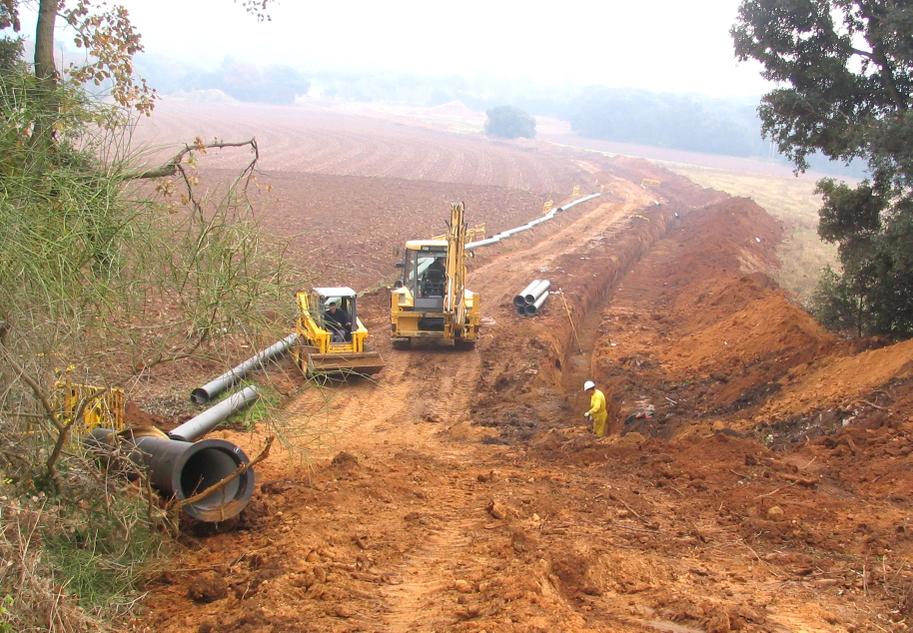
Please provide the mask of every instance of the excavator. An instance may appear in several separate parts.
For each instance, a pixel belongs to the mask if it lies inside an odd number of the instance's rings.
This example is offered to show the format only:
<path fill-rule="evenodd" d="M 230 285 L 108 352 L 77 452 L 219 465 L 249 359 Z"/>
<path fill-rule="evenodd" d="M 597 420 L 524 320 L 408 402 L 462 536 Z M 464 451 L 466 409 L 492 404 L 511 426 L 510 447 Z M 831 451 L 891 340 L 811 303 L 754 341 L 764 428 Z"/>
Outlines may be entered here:
<path fill-rule="evenodd" d="M 393 346 L 398 349 L 408 348 L 413 340 L 435 340 L 458 347 L 473 347 L 478 338 L 480 323 L 480 295 L 464 287 L 467 275 L 466 261 L 467 225 L 464 219 L 465 206 L 462 202 L 451 204 L 451 217 L 444 239 L 406 241 L 403 261 L 397 264 L 403 272 L 391 291 L 391 321 Z"/>

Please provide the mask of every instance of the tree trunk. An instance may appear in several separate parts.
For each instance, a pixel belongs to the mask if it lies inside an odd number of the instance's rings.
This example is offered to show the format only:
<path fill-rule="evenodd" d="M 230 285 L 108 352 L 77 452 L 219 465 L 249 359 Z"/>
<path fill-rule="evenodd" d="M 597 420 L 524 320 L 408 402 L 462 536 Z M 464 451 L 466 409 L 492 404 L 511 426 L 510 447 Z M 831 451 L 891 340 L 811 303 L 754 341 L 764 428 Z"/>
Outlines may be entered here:
<path fill-rule="evenodd" d="M 55 93 L 58 83 L 58 75 L 54 58 L 54 37 L 55 23 L 58 11 L 58 0 L 40 0 L 36 30 L 34 62 L 35 72 L 41 91 L 41 98 L 43 102 L 32 132 L 32 141 L 44 145 L 49 145 L 53 139 L 53 129 L 59 113 L 59 104 Z"/>
<path fill-rule="evenodd" d="M 47 84 L 50 87 L 56 86 L 57 76 L 57 71 L 54 59 L 54 31 L 58 8 L 57 0 L 40 0 L 36 31 L 34 62 L 36 75 L 43 85 Z"/>

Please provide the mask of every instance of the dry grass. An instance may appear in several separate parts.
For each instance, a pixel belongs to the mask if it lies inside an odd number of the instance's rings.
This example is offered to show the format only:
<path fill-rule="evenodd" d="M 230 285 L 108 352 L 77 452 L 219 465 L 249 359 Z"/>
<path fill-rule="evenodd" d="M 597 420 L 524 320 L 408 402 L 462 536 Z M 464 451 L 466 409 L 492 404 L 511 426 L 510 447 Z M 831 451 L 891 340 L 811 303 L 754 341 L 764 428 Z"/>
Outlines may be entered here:
<path fill-rule="evenodd" d="M 0 601 L 0 633 L 41 631 L 62 632 L 102 631 L 111 630 L 101 621 L 96 619 L 76 604 L 75 600 L 66 593 L 60 578 L 56 577 L 42 555 L 42 525 L 46 520 L 42 508 L 32 509 L 25 507 L 14 499 L 3 497 L 0 501 Z"/>
<path fill-rule="evenodd" d="M 797 296 L 802 303 L 806 303 L 814 290 L 822 269 L 829 264 L 833 265 L 837 260 L 836 247 L 822 241 L 817 235 L 818 212 L 821 202 L 820 196 L 815 194 L 815 179 L 809 176 L 784 178 L 775 176 L 757 176 L 704 168 L 679 165 L 666 165 L 672 170 L 703 186 L 723 191 L 731 195 L 751 198 L 784 224 L 786 236 L 778 251 L 782 266 L 776 278 L 779 284 Z"/>

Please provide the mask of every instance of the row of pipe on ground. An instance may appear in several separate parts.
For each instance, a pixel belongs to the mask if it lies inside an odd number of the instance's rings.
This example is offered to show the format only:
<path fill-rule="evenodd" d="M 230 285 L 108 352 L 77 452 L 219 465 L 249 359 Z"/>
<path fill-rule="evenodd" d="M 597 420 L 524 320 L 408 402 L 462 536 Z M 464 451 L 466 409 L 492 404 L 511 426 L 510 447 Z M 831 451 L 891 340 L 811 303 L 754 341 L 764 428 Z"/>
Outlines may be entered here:
<path fill-rule="evenodd" d="M 530 316 L 537 314 L 548 298 L 549 294 L 550 280 L 535 279 L 531 282 L 517 295 L 514 298 L 514 304 L 519 315 Z"/>
<path fill-rule="evenodd" d="M 504 239 L 516 234 L 533 228 L 538 225 L 553 219 L 557 214 L 568 210 L 577 205 L 600 196 L 600 193 L 595 193 L 577 199 L 564 205 L 553 208 L 548 213 L 525 224 L 501 232 L 491 237 L 467 243 L 465 249 L 470 251 L 480 247 L 497 243 Z"/>

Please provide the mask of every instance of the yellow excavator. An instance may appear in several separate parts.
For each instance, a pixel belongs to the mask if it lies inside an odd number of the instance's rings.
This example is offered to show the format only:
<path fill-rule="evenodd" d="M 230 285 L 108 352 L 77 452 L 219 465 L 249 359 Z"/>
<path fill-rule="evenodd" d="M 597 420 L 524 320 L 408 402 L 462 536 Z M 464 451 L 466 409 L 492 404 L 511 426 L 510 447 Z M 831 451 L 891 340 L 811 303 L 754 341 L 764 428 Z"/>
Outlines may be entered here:
<path fill-rule="evenodd" d="M 451 215 L 447 234 L 441 239 L 406 241 L 403 261 L 396 265 L 402 268 L 402 273 L 391 292 L 391 319 L 393 346 L 398 349 L 409 348 L 413 339 L 436 340 L 460 347 L 472 347 L 478 338 L 480 323 L 480 296 L 465 287 L 467 274 L 466 263 L 467 226 L 464 219 L 465 207 L 463 203 L 453 203 L 451 207 Z"/>
<path fill-rule="evenodd" d="M 368 375 L 378 373 L 386 365 L 378 352 L 369 350 L 367 345 L 368 331 L 357 315 L 356 292 L 348 287 L 318 287 L 308 292 L 300 291 L 295 294 L 300 314 L 296 322 L 296 332 L 298 336 L 298 344 L 293 351 L 296 362 L 301 370 L 308 376 L 318 374 Z"/>

